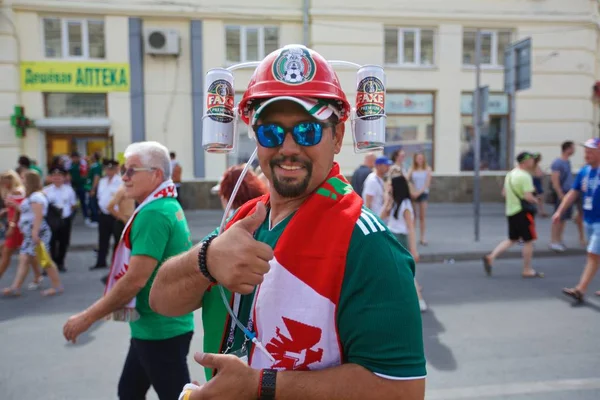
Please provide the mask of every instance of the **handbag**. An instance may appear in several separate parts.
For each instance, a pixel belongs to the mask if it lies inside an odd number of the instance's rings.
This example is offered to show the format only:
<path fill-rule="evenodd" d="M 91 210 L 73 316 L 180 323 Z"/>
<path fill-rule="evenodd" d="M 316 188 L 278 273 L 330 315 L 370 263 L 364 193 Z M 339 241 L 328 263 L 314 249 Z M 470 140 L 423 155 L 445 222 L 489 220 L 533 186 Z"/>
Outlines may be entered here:
<path fill-rule="evenodd" d="M 524 211 L 531 214 L 535 216 L 537 212 L 537 205 L 526 200 L 518 196 L 515 191 L 512 185 L 512 175 L 511 175 L 508 180 L 509 187 L 512 192 L 520 201 L 521 206 L 523 210 Z"/>
<path fill-rule="evenodd" d="M 62 209 L 52 204 L 44 192 L 44 195 L 48 201 L 48 205 L 47 212 L 45 217 L 46 221 L 50 228 L 53 233 L 61 229 L 65 225 L 65 221 L 62 217 Z"/>

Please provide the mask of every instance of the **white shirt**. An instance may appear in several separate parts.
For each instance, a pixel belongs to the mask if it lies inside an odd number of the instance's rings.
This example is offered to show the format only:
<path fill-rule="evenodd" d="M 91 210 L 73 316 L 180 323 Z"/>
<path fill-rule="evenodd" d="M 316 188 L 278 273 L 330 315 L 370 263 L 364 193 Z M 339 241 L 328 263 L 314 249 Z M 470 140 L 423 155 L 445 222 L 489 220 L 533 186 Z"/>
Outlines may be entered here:
<path fill-rule="evenodd" d="M 172 175 L 176 166 L 180 165 L 178 161 L 176 160 L 170 160 L 171 168 L 171 173 Z M 176 182 L 175 185 L 178 189 L 181 185 L 181 183 L 180 182 Z"/>
<path fill-rule="evenodd" d="M 110 181 L 108 176 L 103 177 L 99 181 L 97 191 L 97 198 L 99 207 L 103 214 L 109 214 L 108 207 L 109 203 L 115 195 L 122 183 L 121 177 L 115 174 Z"/>
<path fill-rule="evenodd" d="M 61 185 L 60 187 L 53 184 L 45 187 L 43 191 L 46 195 L 50 203 L 62 210 L 62 218 L 69 218 L 73 212 L 73 208 L 77 203 L 76 195 L 71 185 L 65 184 Z"/>
<path fill-rule="evenodd" d="M 366 199 L 368 195 L 373 197 L 370 209 L 379 217 L 383 209 L 384 203 L 384 182 L 382 178 L 378 177 L 376 173 L 372 171 L 367 177 L 364 183 L 362 197 L 366 205 Z"/>
<path fill-rule="evenodd" d="M 406 221 L 404 217 L 404 212 L 409 209 L 410 213 L 410 217 L 414 219 L 414 213 L 412 205 L 411 200 L 407 198 L 400 205 L 398 212 L 398 218 L 394 218 L 394 212 L 396 208 L 397 204 L 394 204 L 391 210 L 390 215 L 388 222 L 388 227 L 391 232 L 397 234 L 401 234 L 408 235 L 408 230 L 406 225 Z"/>

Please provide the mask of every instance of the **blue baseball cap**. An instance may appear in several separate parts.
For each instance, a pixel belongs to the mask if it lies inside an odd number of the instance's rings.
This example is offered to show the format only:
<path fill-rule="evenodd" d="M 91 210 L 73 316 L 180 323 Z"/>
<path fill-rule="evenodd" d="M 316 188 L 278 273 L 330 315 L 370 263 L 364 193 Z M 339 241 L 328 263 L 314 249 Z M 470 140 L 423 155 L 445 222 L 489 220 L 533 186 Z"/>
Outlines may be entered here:
<path fill-rule="evenodd" d="M 375 162 L 375 165 L 392 165 L 393 163 L 388 157 L 384 156 L 381 156 L 377 158 Z"/>
<path fill-rule="evenodd" d="M 599 149 L 600 147 L 600 138 L 593 138 L 586 140 L 583 144 L 583 145 L 585 148 L 595 149 Z"/>

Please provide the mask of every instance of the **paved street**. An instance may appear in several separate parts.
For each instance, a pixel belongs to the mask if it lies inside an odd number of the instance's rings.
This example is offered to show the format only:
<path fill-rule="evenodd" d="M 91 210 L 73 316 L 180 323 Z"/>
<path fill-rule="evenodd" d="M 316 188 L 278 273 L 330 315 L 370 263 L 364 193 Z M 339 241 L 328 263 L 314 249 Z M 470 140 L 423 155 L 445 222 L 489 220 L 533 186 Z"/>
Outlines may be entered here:
<path fill-rule="evenodd" d="M 418 276 L 431 309 L 423 316 L 425 344 L 428 361 L 428 399 L 437 400 L 465 399 L 552 400 L 597 400 L 600 396 L 598 333 L 600 329 L 600 299 L 590 298 L 588 304 L 575 308 L 559 293 L 562 286 L 576 283 L 584 260 L 583 256 L 568 256 L 535 260 L 535 267 L 547 274 L 546 279 L 526 280 L 519 277 L 520 266 L 517 260 L 498 260 L 492 278 L 485 277 L 479 262 L 458 261 L 453 264 L 420 264 Z M 58 298 L 42 299 L 37 292 L 27 292 L 20 299 L 0 299 L 0 399 L 5 400 L 36 398 L 70 400 L 116 398 L 116 387 L 128 344 L 128 328 L 124 323 L 110 322 L 98 323 L 74 345 L 66 344 L 62 336 L 62 326 L 69 316 L 90 304 L 102 293 L 101 272 L 90 272 L 86 268 L 93 263 L 93 252 L 78 252 L 68 255 L 69 272 L 63 276 L 67 292 Z M 193 351 L 201 349 L 201 333 L 200 316 L 196 313 L 197 327 L 193 342 Z M 201 379 L 203 374 L 190 358 L 192 376 Z M 0 284 L 7 285 L 14 275 L 14 264 Z M 153 392 L 149 399 L 157 399 Z M 600 289 L 600 278 L 595 284 Z"/>

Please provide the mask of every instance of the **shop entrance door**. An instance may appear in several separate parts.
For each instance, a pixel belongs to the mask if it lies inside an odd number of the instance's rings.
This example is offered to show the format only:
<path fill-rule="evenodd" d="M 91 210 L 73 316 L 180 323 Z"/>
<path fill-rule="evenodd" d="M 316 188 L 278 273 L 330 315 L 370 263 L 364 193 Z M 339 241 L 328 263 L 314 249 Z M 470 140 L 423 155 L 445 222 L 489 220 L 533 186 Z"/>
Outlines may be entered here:
<path fill-rule="evenodd" d="M 112 137 L 107 134 L 84 134 L 46 133 L 46 152 L 48 169 L 52 162 L 55 157 L 65 155 L 69 156 L 74 151 L 78 151 L 82 157 L 89 156 L 95 152 L 99 152 L 103 158 L 114 158 L 113 143 Z"/>

